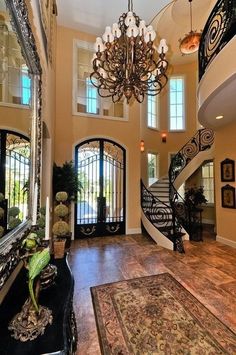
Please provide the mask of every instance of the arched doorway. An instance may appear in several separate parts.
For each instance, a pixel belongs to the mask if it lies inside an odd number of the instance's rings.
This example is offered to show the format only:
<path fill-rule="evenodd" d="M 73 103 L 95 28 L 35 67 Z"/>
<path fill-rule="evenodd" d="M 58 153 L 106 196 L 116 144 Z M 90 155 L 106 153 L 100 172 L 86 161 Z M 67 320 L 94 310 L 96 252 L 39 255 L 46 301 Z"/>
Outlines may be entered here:
<path fill-rule="evenodd" d="M 30 143 L 28 138 L 21 134 L 13 131 L 0 129 L 0 193 L 4 195 L 4 200 L 0 202 L 0 207 L 5 210 L 4 217 L 0 220 L 0 224 L 4 229 L 4 234 L 9 230 L 14 229 L 19 223 L 27 218 L 28 214 L 28 194 L 29 186 L 30 164 Z M 16 207 L 19 212 L 16 218 L 12 218 L 13 208 L 16 212 Z"/>
<path fill-rule="evenodd" d="M 125 150 L 118 144 L 110 140 L 102 139 L 90 139 L 79 144 L 75 149 L 75 163 L 80 185 L 75 206 L 75 237 L 97 236 L 125 234 L 125 163 L 126 159 L 125 154 Z"/>

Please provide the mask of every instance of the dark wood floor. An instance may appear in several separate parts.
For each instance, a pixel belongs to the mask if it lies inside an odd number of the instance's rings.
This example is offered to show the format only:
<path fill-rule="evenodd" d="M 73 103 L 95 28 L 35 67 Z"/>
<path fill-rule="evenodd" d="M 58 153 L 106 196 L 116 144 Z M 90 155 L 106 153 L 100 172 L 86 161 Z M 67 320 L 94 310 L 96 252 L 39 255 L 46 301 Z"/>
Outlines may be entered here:
<path fill-rule="evenodd" d="M 90 293 L 90 286 L 126 279 L 167 272 L 171 274 L 202 303 L 209 309 L 224 323 L 236 333 L 236 249 L 216 242 L 212 236 L 211 232 L 204 232 L 204 242 L 185 242 L 186 254 L 179 254 L 162 248 L 156 245 L 149 237 L 142 235 L 122 236 L 93 238 L 95 239 L 76 240 L 73 244 L 70 257 L 70 262 L 75 279 L 74 305 L 77 321 L 79 342 L 77 355 L 99 355 L 100 353 L 95 321 Z"/>

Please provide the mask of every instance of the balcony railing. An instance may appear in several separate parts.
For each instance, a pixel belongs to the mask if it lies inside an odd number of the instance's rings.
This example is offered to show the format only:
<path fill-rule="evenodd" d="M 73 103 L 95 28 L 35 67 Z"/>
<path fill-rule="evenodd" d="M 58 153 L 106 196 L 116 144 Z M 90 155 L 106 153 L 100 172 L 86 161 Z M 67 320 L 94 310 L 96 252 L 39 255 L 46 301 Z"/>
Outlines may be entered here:
<path fill-rule="evenodd" d="M 212 61 L 229 41 L 235 36 L 236 32 L 236 0 L 218 0 L 209 17 L 203 31 L 201 38 L 199 50 L 199 81 L 200 81 L 207 68 Z"/>

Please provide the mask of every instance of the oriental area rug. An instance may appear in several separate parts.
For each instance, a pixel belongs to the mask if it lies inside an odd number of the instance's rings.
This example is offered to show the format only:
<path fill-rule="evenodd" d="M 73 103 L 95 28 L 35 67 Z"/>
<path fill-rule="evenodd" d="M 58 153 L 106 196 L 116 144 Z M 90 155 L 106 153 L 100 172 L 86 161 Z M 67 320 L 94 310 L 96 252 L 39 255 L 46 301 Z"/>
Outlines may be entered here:
<path fill-rule="evenodd" d="M 111 354 L 122 355 L 132 354 L 143 355 L 160 354 L 171 355 L 200 355 L 236 354 L 236 335 L 217 318 L 176 280 L 168 273 L 150 276 L 91 287 L 91 290 L 97 325 L 102 354 L 107 355 Z"/>

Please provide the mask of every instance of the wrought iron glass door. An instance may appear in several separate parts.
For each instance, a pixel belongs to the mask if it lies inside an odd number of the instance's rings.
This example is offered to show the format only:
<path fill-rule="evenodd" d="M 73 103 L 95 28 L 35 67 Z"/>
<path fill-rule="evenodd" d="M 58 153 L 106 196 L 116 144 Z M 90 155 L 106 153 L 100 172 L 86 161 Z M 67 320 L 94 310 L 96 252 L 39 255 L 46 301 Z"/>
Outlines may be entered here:
<path fill-rule="evenodd" d="M 102 139 L 96 140 L 89 140 L 81 144 L 76 147 L 76 158 L 75 160 L 79 183 L 79 188 L 77 196 L 77 202 L 75 206 L 75 237 L 96 236 L 119 234 L 125 234 L 125 150 L 119 145 L 111 141 Z"/>
<path fill-rule="evenodd" d="M 12 131 L 0 130 L 0 193 L 4 195 L 4 200 L 0 202 L 0 207 L 4 209 L 5 213 L 3 218 L 0 218 L 0 223 L 4 228 L 4 233 L 14 228 L 28 217 L 28 193 L 29 185 L 30 163 L 30 143 L 27 137 Z"/>

